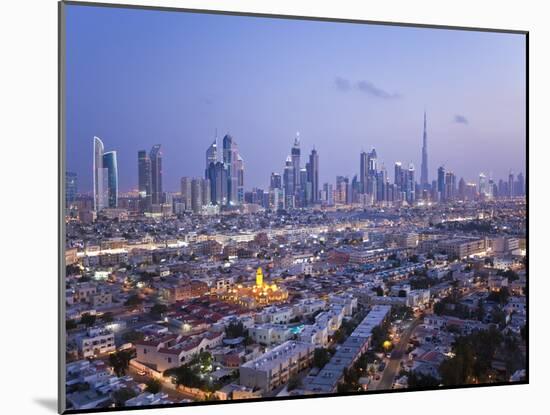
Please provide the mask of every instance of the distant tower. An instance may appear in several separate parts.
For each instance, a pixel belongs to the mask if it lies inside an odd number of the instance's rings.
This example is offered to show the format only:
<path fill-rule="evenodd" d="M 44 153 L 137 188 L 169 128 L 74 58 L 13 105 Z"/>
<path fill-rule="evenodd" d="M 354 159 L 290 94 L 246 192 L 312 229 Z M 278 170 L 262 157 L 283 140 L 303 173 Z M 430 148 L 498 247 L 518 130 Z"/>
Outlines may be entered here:
<path fill-rule="evenodd" d="M 365 151 L 361 151 L 360 156 L 360 172 L 359 176 L 360 188 L 362 194 L 366 194 L 367 193 L 367 189 L 368 167 L 368 156 L 366 152 Z"/>
<path fill-rule="evenodd" d="M 301 153 L 300 146 L 299 133 L 296 133 L 296 135 L 293 146 L 291 149 L 291 157 L 293 169 L 294 191 L 295 196 L 299 196 L 300 186 L 300 161 Z"/>
<path fill-rule="evenodd" d="M 138 153 L 138 185 L 139 197 L 140 211 L 143 212 L 150 210 L 151 205 L 152 191 L 151 161 L 148 154 L 145 150 L 139 150 Z"/>
<path fill-rule="evenodd" d="M 117 155 L 116 151 L 111 151 L 103 153 L 103 169 L 107 176 L 107 206 L 110 208 L 118 208 L 118 174 L 117 159 Z"/>
<path fill-rule="evenodd" d="M 261 287 L 263 286 L 263 272 L 261 267 L 258 267 L 256 274 L 256 286 Z"/>
<path fill-rule="evenodd" d="M 105 169 L 103 164 L 104 160 L 103 156 L 104 154 L 104 145 L 102 141 L 99 137 L 94 136 L 93 143 L 93 185 L 94 209 L 97 213 L 108 205 L 108 176 L 107 169 Z"/>
<path fill-rule="evenodd" d="M 77 177 L 76 173 L 72 172 L 65 172 L 65 192 L 66 208 L 69 208 L 72 203 L 76 200 L 77 190 Z"/>
<path fill-rule="evenodd" d="M 309 159 L 309 165 L 310 167 L 308 180 L 311 184 L 311 199 L 310 201 L 314 204 L 318 202 L 319 186 L 319 159 L 317 151 L 316 152 L 315 147 L 311 152 Z"/>
<path fill-rule="evenodd" d="M 162 152 L 160 144 L 155 144 L 152 148 L 149 155 L 151 166 L 151 182 L 152 204 L 159 204 L 163 203 L 163 199 L 162 172 Z"/>
<path fill-rule="evenodd" d="M 213 162 L 214 164 L 218 161 L 217 142 L 217 138 L 215 138 L 211 145 L 207 148 L 206 153 L 205 175 L 205 178 L 209 179 L 208 175 L 208 171 L 210 167 L 210 166 Z"/>
<path fill-rule="evenodd" d="M 421 174 L 421 185 L 422 189 L 427 188 L 429 184 L 428 171 L 428 160 L 427 137 L 426 117 L 426 113 L 424 110 L 424 118 L 423 141 L 422 153 Z"/>

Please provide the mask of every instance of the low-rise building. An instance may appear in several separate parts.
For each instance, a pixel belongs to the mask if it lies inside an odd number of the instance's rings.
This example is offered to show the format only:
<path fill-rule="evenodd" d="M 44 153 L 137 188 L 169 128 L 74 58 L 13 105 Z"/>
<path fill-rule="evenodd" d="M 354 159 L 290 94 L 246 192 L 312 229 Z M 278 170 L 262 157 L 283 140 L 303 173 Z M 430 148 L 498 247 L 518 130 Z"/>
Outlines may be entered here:
<path fill-rule="evenodd" d="M 88 329 L 86 335 L 81 338 L 80 343 L 80 350 L 82 357 L 86 358 L 93 357 L 116 351 L 115 339 L 114 334 L 110 331 L 102 327 L 93 327 Z"/>
<path fill-rule="evenodd" d="M 258 388 L 265 392 L 270 391 L 287 382 L 293 375 L 310 366 L 312 361 L 315 347 L 309 343 L 294 341 L 287 341 L 259 357 L 242 365 L 239 370 L 240 376 L 240 384 L 252 388 Z"/>

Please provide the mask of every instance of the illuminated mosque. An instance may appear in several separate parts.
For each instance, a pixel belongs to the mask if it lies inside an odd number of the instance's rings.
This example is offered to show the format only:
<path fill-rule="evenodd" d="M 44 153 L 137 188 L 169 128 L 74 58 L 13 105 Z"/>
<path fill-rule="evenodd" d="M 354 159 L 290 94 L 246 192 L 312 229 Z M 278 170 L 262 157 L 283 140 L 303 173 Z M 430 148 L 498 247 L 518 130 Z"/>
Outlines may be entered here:
<path fill-rule="evenodd" d="M 286 301 L 288 298 L 288 292 L 285 288 L 279 287 L 274 283 L 270 284 L 265 282 L 263 272 L 261 267 L 259 267 L 256 272 L 255 285 L 247 285 L 239 284 L 229 289 L 224 293 L 220 295 L 220 299 L 234 303 L 246 308 L 255 308 L 267 305 Z"/>

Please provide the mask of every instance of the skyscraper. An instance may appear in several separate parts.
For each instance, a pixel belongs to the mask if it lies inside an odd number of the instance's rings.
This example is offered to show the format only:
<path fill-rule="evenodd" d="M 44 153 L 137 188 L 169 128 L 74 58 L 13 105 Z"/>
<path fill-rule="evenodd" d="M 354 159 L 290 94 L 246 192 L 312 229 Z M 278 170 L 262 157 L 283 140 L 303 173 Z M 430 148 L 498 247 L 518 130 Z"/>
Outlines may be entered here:
<path fill-rule="evenodd" d="M 462 177 L 461 177 L 458 184 L 458 196 L 460 200 L 465 200 L 466 194 L 466 183 Z"/>
<path fill-rule="evenodd" d="M 367 181 L 367 186 L 366 193 L 372 196 L 372 199 L 375 200 L 377 191 L 377 172 L 378 168 L 377 163 L 377 154 L 375 149 L 373 148 L 367 157 L 368 170 Z"/>
<path fill-rule="evenodd" d="M 77 190 L 77 177 L 76 173 L 72 172 L 65 172 L 65 198 L 66 208 L 69 208 L 72 203 L 76 200 Z"/>
<path fill-rule="evenodd" d="M 438 169 L 437 182 L 437 190 L 440 200 L 444 200 L 445 198 L 445 168 L 444 166 L 440 166 Z"/>
<path fill-rule="evenodd" d="M 513 172 L 510 171 L 508 178 L 508 190 L 509 194 L 507 196 L 511 197 L 515 196 L 514 187 L 514 176 Z"/>
<path fill-rule="evenodd" d="M 202 204 L 203 206 L 202 199 L 202 183 L 203 179 L 196 178 L 191 180 L 191 205 L 193 213 L 197 214 L 201 212 Z"/>
<path fill-rule="evenodd" d="M 226 205 L 228 202 L 228 174 L 227 169 L 224 163 L 217 161 L 219 162 L 211 163 L 208 169 L 208 177 L 210 185 L 210 203 L 217 205 Z"/>
<path fill-rule="evenodd" d="M 102 141 L 99 137 L 94 136 L 93 143 L 93 187 L 94 209 L 97 213 L 108 205 L 108 177 L 107 170 L 104 168 L 103 163 L 104 145 Z"/>
<path fill-rule="evenodd" d="M 368 167 L 368 156 L 366 152 L 362 151 L 360 154 L 360 171 L 359 178 L 360 186 L 360 190 L 363 194 L 367 193 L 367 189 Z"/>
<path fill-rule="evenodd" d="M 188 177 L 182 177 L 180 183 L 180 190 L 182 202 L 184 204 L 186 212 L 187 211 L 191 211 L 192 209 L 192 193 L 191 189 L 192 183 L 192 179 Z"/>
<path fill-rule="evenodd" d="M 150 210 L 151 206 L 152 191 L 152 187 L 151 180 L 152 182 L 151 171 L 151 161 L 146 151 L 141 149 L 138 153 L 138 178 L 139 206 L 141 212 L 145 212 Z"/>
<path fill-rule="evenodd" d="M 399 162 L 395 162 L 394 169 L 394 179 L 395 189 L 397 194 L 395 195 L 394 196 L 395 200 L 403 200 L 402 193 L 404 189 L 404 183 L 405 179 L 404 175 L 404 171 L 402 167 L 402 163 L 398 161 Z"/>
<path fill-rule="evenodd" d="M 421 178 L 420 182 L 422 190 L 426 189 L 429 185 L 428 170 L 428 158 L 427 137 L 426 114 L 424 110 L 424 118 L 423 141 L 422 151 L 421 174 Z"/>
<path fill-rule="evenodd" d="M 211 189 L 210 180 L 208 179 L 200 179 L 202 180 L 201 185 L 201 193 L 202 204 L 203 206 L 212 204 L 211 203 Z"/>
<path fill-rule="evenodd" d="M 294 180 L 293 184 L 295 200 L 299 198 L 300 186 L 300 158 L 301 154 L 299 137 L 299 133 L 297 133 L 294 142 L 293 146 L 291 149 L 291 159 L 293 171 L 293 180 Z"/>
<path fill-rule="evenodd" d="M 290 208 L 294 207 L 295 189 L 294 185 L 295 181 L 294 176 L 294 168 L 291 156 L 288 156 L 286 160 L 284 169 L 283 178 L 283 185 L 285 196 L 285 207 Z"/>
<path fill-rule="evenodd" d="M 406 183 L 406 199 L 409 204 L 410 204 L 414 203 L 416 198 L 415 197 L 415 170 L 414 165 L 410 162 L 409 167 L 407 172 Z"/>
<path fill-rule="evenodd" d="M 445 173 L 445 200 L 452 200 L 455 198 L 456 190 L 456 177 L 453 172 L 449 171 Z"/>
<path fill-rule="evenodd" d="M 152 204 L 159 204 L 163 203 L 162 171 L 162 155 L 161 146 L 162 145 L 158 144 L 153 146 L 150 152 L 151 172 L 151 184 Z"/>
<path fill-rule="evenodd" d="M 271 173 L 270 182 L 270 189 L 280 189 L 282 188 L 282 184 L 281 175 L 278 173 L 273 172 Z"/>
<path fill-rule="evenodd" d="M 319 198 L 319 159 L 317 151 L 313 149 L 309 157 L 309 165 L 308 180 L 311 184 L 311 199 L 308 201 L 314 204 L 318 202 Z"/>
<path fill-rule="evenodd" d="M 236 143 L 230 135 L 226 134 L 223 139 L 223 161 L 224 165 L 227 170 L 227 204 L 237 205 L 239 203 L 238 198 L 239 168 L 238 155 L 238 151 Z"/>
<path fill-rule="evenodd" d="M 525 186 L 525 179 L 522 172 L 517 175 L 517 181 L 516 179 L 515 186 L 514 195 L 519 196 L 525 196 L 526 191 Z"/>
<path fill-rule="evenodd" d="M 237 182 L 237 203 L 241 205 L 244 201 L 244 160 L 238 152 L 237 154 L 236 168 Z"/>
<path fill-rule="evenodd" d="M 351 203 L 350 190 L 350 186 L 348 177 L 340 176 L 336 176 L 336 186 L 334 198 L 334 202 L 338 204 L 347 204 Z"/>
<path fill-rule="evenodd" d="M 216 163 L 218 160 L 217 143 L 217 139 L 214 139 L 214 140 L 211 145 L 207 148 L 206 153 L 205 175 L 205 178 L 209 178 L 208 175 L 208 170 L 210 166 L 211 163 Z"/>
<path fill-rule="evenodd" d="M 107 203 L 108 207 L 113 208 L 118 207 L 118 176 L 117 155 L 116 151 L 111 151 L 103 154 L 103 164 L 104 170 L 107 175 Z"/>
<path fill-rule="evenodd" d="M 479 174 L 479 184 L 478 189 L 480 196 L 488 196 L 489 192 L 488 193 L 488 188 L 486 176 L 483 172 Z"/>

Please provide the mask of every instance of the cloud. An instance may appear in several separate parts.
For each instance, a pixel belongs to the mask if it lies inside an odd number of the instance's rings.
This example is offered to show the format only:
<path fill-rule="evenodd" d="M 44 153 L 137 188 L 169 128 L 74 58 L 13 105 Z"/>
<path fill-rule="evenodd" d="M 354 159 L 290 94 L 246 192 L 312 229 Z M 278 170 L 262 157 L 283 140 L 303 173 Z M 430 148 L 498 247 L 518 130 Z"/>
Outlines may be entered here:
<path fill-rule="evenodd" d="M 379 87 L 368 81 L 364 80 L 359 80 L 356 84 L 357 89 L 362 92 L 369 95 L 377 98 L 386 99 L 394 99 L 402 97 L 399 93 L 393 92 L 389 92 Z"/>
<path fill-rule="evenodd" d="M 377 86 L 371 82 L 366 80 L 350 81 L 352 80 L 337 76 L 334 81 L 336 86 L 338 90 L 345 92 L 352 90 L 352 89 L 357 91 L 371 96 L 376 98 L 385 99 L 392 99 L 401 98 L 401 94 L 394 92 L 390 92 L 383 89 Z"/>
<path fill-rule="evenodd" d="M 340 77 L 336 77 L 335 80 L 335 84 L 338 89 L 342 91 L 348 91 L 351 87 L 351 82 L 347 79 Z"/>
<path fill-rule="evenodd" d="M 455 114 L 453 121 L 454 123 L 463 124 L 467 125 L 468 124 L 468 120 L 465 116 L 458 114 L 456 116 Z"/>

